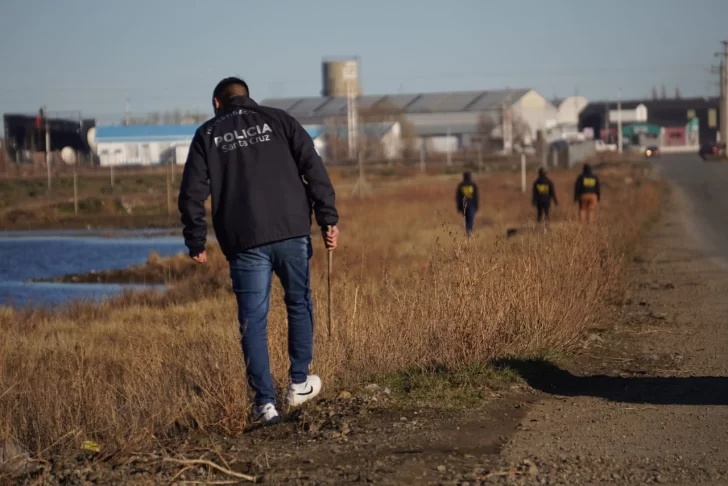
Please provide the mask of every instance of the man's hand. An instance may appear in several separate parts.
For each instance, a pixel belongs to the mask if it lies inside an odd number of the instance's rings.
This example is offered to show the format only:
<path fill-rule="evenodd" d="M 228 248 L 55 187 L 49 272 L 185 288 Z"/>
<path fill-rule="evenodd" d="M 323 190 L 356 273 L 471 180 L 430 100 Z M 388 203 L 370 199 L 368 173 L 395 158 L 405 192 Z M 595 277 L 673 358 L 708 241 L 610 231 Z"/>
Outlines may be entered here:
<path fill-rule="evenodd" d="M 195 256 L 191 257 L 192 259 L 193 260 L 199 264 L 203 264 L 207 263 L 207 256 L 206 251 L 202 251 L 201 253 Z"/>
<path fill-rule="evenodd" d="M 339 234 L 339 230 L 337 226 L 330 226 L 325 229 L 326 230 L 322 229 L 325 245 L 328 250 L 332 251 L 337 248 L 338 238 Z"/>

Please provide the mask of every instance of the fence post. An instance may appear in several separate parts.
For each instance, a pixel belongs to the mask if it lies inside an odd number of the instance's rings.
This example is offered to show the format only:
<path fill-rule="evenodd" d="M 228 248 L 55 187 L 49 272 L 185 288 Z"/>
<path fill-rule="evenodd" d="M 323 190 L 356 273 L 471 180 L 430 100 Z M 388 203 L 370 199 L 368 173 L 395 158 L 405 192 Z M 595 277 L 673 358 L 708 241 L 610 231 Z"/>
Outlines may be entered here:
<path fill-rule="evenodd" d="M 424 173 L 426 170 L 425 150 L 424 149 L 424 139 L 420 139 L 420 171 Z"/>
<path fill-rule="evenodd" d="M 75 165 L 74 163 L 73 174 L 73 182 L 74 204 L 74 214 L 78 216 L 79 206 L 78 198 L 77 177 L 77 170 Z"/>
<path fill-rule="evenodd" d="M 171 206 L 171 169 L 172 165 L 168 163 L 168 169 L 166 173 L 167 199 L 167 215 L 171 215 L 172 211 Z"/>
<path fill-rule="evenodd" d="M 526 155 L 525 153 L 521 153 L 521 188 L 523 193 L 525 193 L 527 189 L 526 186 Z"/>

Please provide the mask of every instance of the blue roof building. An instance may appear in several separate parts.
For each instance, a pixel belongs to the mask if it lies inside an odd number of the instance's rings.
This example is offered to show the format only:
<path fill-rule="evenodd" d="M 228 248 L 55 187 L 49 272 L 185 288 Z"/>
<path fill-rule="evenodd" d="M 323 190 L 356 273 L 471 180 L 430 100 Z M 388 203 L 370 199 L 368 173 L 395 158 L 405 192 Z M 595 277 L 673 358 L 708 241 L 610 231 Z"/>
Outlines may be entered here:
<path fill-rule="evenodd" d="M 133 125 L 131 126 L 100 126 L 96 128 L 95 138 L 99 159 L 102 166 L 175 164 L 183 165 L 186 160 L 190 144 L 199 125 Z"/>
<path fill-rule="evenodd" d="M 192 140 L 192 139 L 199 125 L 132 125 L 130 126 L 100 126 L 96 128 L 96 139 L 97 143 L 152 141 L 171 141 Z"/>

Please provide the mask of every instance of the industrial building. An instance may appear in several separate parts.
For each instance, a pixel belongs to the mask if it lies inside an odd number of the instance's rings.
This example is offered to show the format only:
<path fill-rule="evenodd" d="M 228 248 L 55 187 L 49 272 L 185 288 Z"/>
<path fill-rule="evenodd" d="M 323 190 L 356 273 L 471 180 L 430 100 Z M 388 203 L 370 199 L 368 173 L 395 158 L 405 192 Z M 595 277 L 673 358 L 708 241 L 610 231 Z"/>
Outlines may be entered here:
<path fill-rule="evenodd" d="M 401 157 L 404 146 L 402 138 L 401 123 L 395 122 L 366 123 L 360 126 L 361 134 L 360 141 L 366 152 L 367 158 L 374 159 L 392 160 Z M 303 125 L 313 140 L 315 148 L 324 161 L 335 160 L 342 156 L 348 146 L 348 131 L 346 126 L 335 124 L 327 125 Z"/>
<path fill-rule="evenodd" d="M 500 127 L 505 111 L 509 110 L 513 117 L 514 127 L 521 127 L 523 142 L 529 144 L 535 140 L 538 131 L 543 131 L 557 119 L 558 109 L 536 91 L 528 89 L 512 90 L 502 90 L 378 95 L 364 95 L 356 97 L 356 106 L 360 116 L 379 117 L 402 117 L 413 127 L 421 141 L 432 151 L 441 152 L 460 150 L 474 145 L 483 137 L 482 126 L 489 126 L 493 131 L 487 136 L 502 137 Z M 346 117 L 349 103 L 347 97 L 332 96 L 271 99 L 262 100 L 260 104 L 284 110 L 305 124 L 322 124 Z"/>
<path fill-rule="evenodd" d="M 547 123 L 546 132 L 546 140 L 553 140 L 562 139 L 569 140 L 583 140 L 586 138 L 583 132 L 579 128 L 579 116 L 582 111 L 589 103 L 588 98 L 581 96 L 569 96 L 569 97 L 551 102 L 557 107 L 557 114 L 556 119 L 552 122 Z"/>
<path fill-rule="evenodd" d="M 509 150 L 518 144 L 529 145 L 535 141 L 539 133 L 548 139 L 547 130 L 558 125 L 559 109 L 533 89 L 513 89 L 426 93 L 364 95 L 360 81 L 360 65 L 358 58 L 324 59 L 322 63 L 322 97 L 297 97 L 260 100 L 260 104 L 285 110 L 303 124 L 330 125 L 346 119 L 346 139 L 351 141 L 348 157 L 353 157 L 361 124 L 375 122 L 399 122 L 412 127 L 417 139 L 412 144 L 433 152 L 453 152 L 479 145 L 485 140 L 499 140 L 502 148 Z M 574 106 L 580 108 L 585 104 L 580 98 Z"/>
<path fill-rule="evenodd" d="M 5 147 L 9 159 L 17 163 L 31 162 L 35 159 L 44 160 L 44 157 L 40 154 L 46 151 L 46 134 L 50 140 L 49 152 L 59 151 L 65 147 L 70 147 L 83 156 L 87 157 L 90 153 L 90 147 L 88 141 L 88 134 L 93 131 L 95 120 L 91 119 L 80 119 L 76 116 L 71 115 L 65 116 L 52 115 L 47 117 L 40 111 L 37 115 L 7 114 L 3 115 Z M 34 154 L 41 156 L 34 158 Z"/>
<path fill-rule="evenodd" d="M 655 144 L 664 147 L 695 149 L 700 145 L 715 142 L 718 137 L 720 110 L 718 98 L 686 98 L 682 99 L 634 100 L 621 101 L 619 110 L 617 101 L 606 101 L 592 102 L 582 110 L 579 116 L 579 128 L 593 133 L 596 138 L 616 142 L 618 138 L 617 127 L 621 117 L 622 137 L 626 144 L 644 145 Z"/>
<path fill-rule="evenodd" d="M 191 142 L 199 125 L 152 125 L 106 126 L 97 127 L 93 143 L 101 166 L 127 166 L 170 164 L 182 165 L 186 162 Z M 364 124 L 361 128 L 367 141 L 373 142 L 369 147 L 377 157 L 388 159 L 399 157 L 401 153 L 401 132 L 399 123 L 380 123 Z M 316 151 L 326 160 L 333 149 L 332 140 L 346 140 L 346 127 L 318 125 L 305 125 L 304 128 L 313 140 Z"/>
<path fill-rule="evenodd" d="M 133 125 L 129 126 L 103 126 L 97 127 L 95 137 L 96 152 L 101 166 L 142 165 L 172 164 L 183 165 L 187 158 L 190 144 L 199 125 Z"/>

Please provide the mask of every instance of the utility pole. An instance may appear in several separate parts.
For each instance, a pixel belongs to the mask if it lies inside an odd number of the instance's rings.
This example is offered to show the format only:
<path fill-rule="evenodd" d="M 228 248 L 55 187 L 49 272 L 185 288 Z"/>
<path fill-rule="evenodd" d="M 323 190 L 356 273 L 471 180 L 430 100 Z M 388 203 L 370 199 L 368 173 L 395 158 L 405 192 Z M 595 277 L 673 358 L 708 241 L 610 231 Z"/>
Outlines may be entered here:
<path fill-rule="evenodd" d="M 347 95 L 347 118 L 348 140 L 348 151 L 349 159 L 353 159 L 357 155 L 358 135 L 358 113 L 356 100 L 357 94 L 354 89 L 353 83 L 358 79 L 357 65 L 352 62 L 347 64 L 344 68 L 343 76 L 346 83 Z"/>
<path fill-rule="evenodd" d="M 74 152 L 72 163 L 73 169 L 73 184 L 74 206 L 74 215 L 78 215 L 79 208 L 78 193 L 78 181 L 77 168 L 79 161 L 78 155 Z M 81 113 L 79 113 L 79 134 L 83 134 L 83 121 Z"/>
<path fill-rule="evenodd" d="M 715 52 L 714 56 L 720 58 L 719 66 L 711 66 L 709 72 L 712 74 L 719 74 L 719 98 L 718 121 L 717 142 L 723 143 L 726 141 L 724 135 L 724 127 L 728 126 L 728 114 L 724 108 L 725 107 L 726 89 L 726 71 L 725 52 Z"/>
<path fill-rule="evenodd" d="M 370 187 L 368 182 L 366 181 L 364 169 L 364 152 L 360 149 L 358 153 L 358 161 L 359 175 L 355 185 L 353 189 L 353 195 L 360 197 L 362 197 L 370 192 Z"/>
<path fill-rule="evenodd" d="M 728 41 L 723 41 L 724 50 L 723 57 L 721 64 L 721 97 L 719 110 L 721 123 L 720 127 L 721 139 L 721 144 L 728 142 L 728 72 L 726 71 L 728 68 Z"/>
<path fill-rule="evenodd" d="M 130 100 L 128 97 L 125 101 L 125 118 L 124 116 L 126 126 L 129 126 L 130 120 Z"/>
<path fill-rule="evenodd" d="M 512 116 L 510 102 L 510 95 L 506 102 L 503 106 L 503 115 L 502 132 L 504 149 L 504 153 L 508 155 L 512 153 L 513 144 L 512 137 Z"/>
<path fill-rule="evenodd" d="M 623 147 L 622 132 L 622 122 L 621 99 L 621 89 L 619 89 L 618 92 L 617 118 L 618 118 L 617 122 L 618 138 L 617 136 L 618 142 L 618 154 L 623 152 L 622 145 Z"/>
<path fill-rule="evenodd" d="M 448 167 L 452 165 L 452 147 L 450 141 L 451 135 L 451 131 L 449 127 L 448 126 L 446 139 L 447 143 L 446 148 L 447 146 L 447 165 Z"/>
<path fill-rule="evenodd" d="M 47 185 L 49 196 L 51 191 L 52 185 L 51 181 L 52 177 L 51 170 L 51 140 L 50 129 L 47 110 L 46 111 L 45 106 L 43 112 L 45 120 L 45 147 L 47 171 Z"/>
<path fill-rule="evenodd" d="M 167 214 L 170 215 L 172 214 L 172 199 L 171 192 L 172 194 L 171 187 L 171 170 L 172 164 L 168 163 L 166 182 L 167 202 Z"/>
<path fill-rule="evenodd" d="M 723 134 L 723 130 L 726 125 L 726 114 L 724 108 L 724 101 L 726 94 L 724 77 L 725 79 L 725 63 L 722 59 L 719 68 L 719 89 L 720 93 L 719 110 L 719 118 L 718 122 L 719 124 L 719 129 L 718 134 L 719 142 L 724 142 Z"/>

